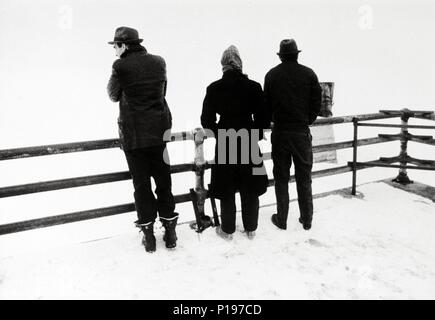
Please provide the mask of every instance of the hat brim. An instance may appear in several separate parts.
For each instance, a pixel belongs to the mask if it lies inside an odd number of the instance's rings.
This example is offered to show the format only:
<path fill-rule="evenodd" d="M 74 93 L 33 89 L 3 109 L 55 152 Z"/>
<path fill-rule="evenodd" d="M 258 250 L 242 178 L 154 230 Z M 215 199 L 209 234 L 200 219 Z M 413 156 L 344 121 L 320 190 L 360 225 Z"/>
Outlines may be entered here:
<path fill-rule="evenodd" d="M 133 40 L 116 41 L 111 41 L 107 43 L 111 45 L 112 45 L 116 43 L 124 43 L 129 44 L 138 43 L 142 43 L 143 41 L 143 39 L 135 39 Z"/>

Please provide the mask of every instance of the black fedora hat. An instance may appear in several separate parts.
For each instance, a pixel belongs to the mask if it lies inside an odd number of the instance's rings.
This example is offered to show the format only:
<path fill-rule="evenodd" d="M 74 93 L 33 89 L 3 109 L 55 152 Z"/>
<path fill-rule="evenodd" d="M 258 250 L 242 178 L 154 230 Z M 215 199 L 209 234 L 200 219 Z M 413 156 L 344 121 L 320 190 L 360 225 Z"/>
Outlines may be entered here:
<path fill-rule="evenodd" d="M 108 42 L 109 44 L 122 43 L 127 43 L 125 44 L 134 43 L 140 43 L 144 40 L 139 38 L 138 31 L 135 29 L 128 27 L 124 27 L 124 26 L 116 29 L 113 41 Z"/>
<path fill-rule="evenodd" d="M 276 54 L 280 55 L 284 55 L 295 54 L 301 52 L 301 50 L 298 50 L 297 44 L 296 43 L 294 39 L 285 39 L 280 42 L 280 49 L 278 53 Z"/>

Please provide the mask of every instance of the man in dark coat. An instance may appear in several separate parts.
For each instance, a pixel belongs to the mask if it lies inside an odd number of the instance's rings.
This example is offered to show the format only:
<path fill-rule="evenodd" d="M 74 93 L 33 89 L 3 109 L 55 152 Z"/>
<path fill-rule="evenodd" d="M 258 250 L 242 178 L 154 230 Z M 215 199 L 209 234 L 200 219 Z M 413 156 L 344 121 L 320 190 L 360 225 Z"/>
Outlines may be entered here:
<path fill-rule="evenodd" d="M 289 185 L 291 163 L 294 162 L 300 216 L 299 221 L 303 226 L 305 230 L 310 230 L 313 216 L 313 207 L 311 183 L 311 174 L 313 161 L 312 146 L 312 138 L 309 127 L 316 119 L 320 111 L 321 101 L 321 89 L 316 74 L 309 68 L 297 62 L 299 52 L 295 40 L 281 40 L 279 55 L 282 63 L 270 70 L 265 77 L 264 91 L 269 117 L 273 124 L 271 140 L 272 144 L 272 157 L 274 166 L 273 171 L 275 182 L 275 191 L 277 203 L 277 214 L 272 215 L 272 222 L 281 229 L 286 229 L 289 205 L 288 183 Z"/>
<path fill-rule="evenodd" d="M 258 225 L 259 195 L 266 192 L 268 183 L 267 176 L 262 160 L 258 143 L 263 137 L 262 129 L 266 128 L 267 122 L 265 111 L 263 92 L 260 84 L 249 79 L 242 72 L 242 62 L 236 47 L 230 46 L 224 53 L 222 57 L 223 75 L 221 79 L 209 85 L 204 100 L 201 121 L 203 128 L 212 130 L 216 138 L 215 162 L 212 166 L 211 173 L 210 193 L 215 197 L 221 200 L 221 228 L 217 228 L 218 234 L 225 238 L 231 238 L 231 234 L 235 232 L 236 211 L 235 198 L 236 191 L 240 191 L 243 225 L 248 237 L 253 238 Z M 221 116 L 218 123 L 216 115 Z"/>
<path fill-rule="evenodd" d="M 175 206 L 174 198 L 171 189 L 171 178 L 166 147 L 166 143 L 163 139 L 164 132 L 171 128 L 172 122 L 170 111 L 165 98 L 167 81 L 166 76 L 166 67 L 164 59 L 158 56 L 149 54 L 142 45 L 136 30 L 128 27 L 121 27 L 116 30 L 114 40 L 108 43 L 114 45 L 118 59 L 113 63 L 112 72 L 107 88 L 110 99 L 115 102 L 119 102 L 120 111 L 118 122 L 121 146 L 125 153 L 135 190 L 134 195 L 138 219 L 135 224 L 145 233 L 142 242 L 147 252 L 154 252 L 156 248 L 156 242 L 154 234 L 154 222 L 157 217 L 157 211 L 165 230 L 164 238 L 167 248 L 174 248 L 177 240 L 175 230 L 178 214 L 174 212 Z M 156 199 L 151 188 L 151 176 L 156 184 Z"/>

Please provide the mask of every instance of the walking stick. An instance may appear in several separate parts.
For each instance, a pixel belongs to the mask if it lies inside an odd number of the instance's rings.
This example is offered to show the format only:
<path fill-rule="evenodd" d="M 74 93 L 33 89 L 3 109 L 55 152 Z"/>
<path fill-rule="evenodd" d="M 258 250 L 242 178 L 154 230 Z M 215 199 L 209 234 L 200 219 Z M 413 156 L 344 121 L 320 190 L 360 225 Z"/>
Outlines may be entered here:
<path fill-rule="evenodd" d="M 214 225 L 216 227 L 220 225 L 220 223 L 218 214 L 216 204 L 215 199 L 209 192 L 209 196 L 211 203 L 213 215 Z M 208 188 L 210 191 L 210 185 L 209 183 Z"/>

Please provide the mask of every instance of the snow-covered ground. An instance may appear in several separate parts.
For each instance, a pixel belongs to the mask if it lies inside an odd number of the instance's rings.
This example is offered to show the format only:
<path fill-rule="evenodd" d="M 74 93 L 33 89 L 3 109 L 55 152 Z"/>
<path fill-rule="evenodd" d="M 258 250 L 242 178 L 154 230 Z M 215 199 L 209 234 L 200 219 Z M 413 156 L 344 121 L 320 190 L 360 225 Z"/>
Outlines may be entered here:
<path fill-rule="evenodd" d="M 22 298 L 27 299 L 87 299 L 91 298 L 114 299 L 368 299 L 435 299 L 435 252 L 433 231 L 435 227 L 435 203 L 426 198 L 394 188 L 381 181 L 358 186 L 359 197 L 350 197 L 342 193 L 337 193 L 315 199 L 315 218 L 312 230 L 305 232 L 297 221 L 297 202 L 291 202 L 288 231 L 279 230 L 270 223 L 270 216 L 275 210 L 274 205 L 263 207 L 260 212 L 259 227 L 256 238 L 250 241 L 242 231 L 238 213 L 238 228 L 232 241 L 226 241 L 218 237 L 212 227 L 200 235 L 192 231 L 186 223 L 178 226 L 178 248 L 173 251 L 166 250 L 162 239 L 162 229 L 155 227 L 158 240 L 156 254 L 147 254 L 140 243 L 141 234 L 131 231 L 83 242 L 73 240 L 53 246 L 35 247 L 35 243 L 29 243 L 30 251 L 7 251 L 7 244 L 15 235 L 0 237 L 0 299 Z M 22 241 L 27 234 L 48 233 L 56 227 L 20 233 Z M 75 235 L 69 234 L 71 240 Z"/>

